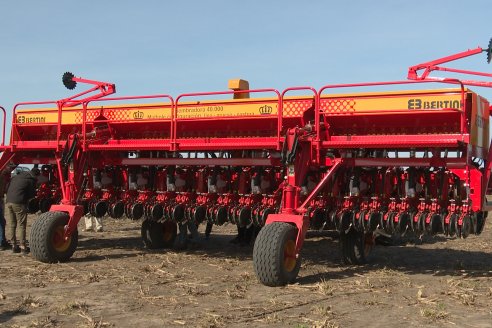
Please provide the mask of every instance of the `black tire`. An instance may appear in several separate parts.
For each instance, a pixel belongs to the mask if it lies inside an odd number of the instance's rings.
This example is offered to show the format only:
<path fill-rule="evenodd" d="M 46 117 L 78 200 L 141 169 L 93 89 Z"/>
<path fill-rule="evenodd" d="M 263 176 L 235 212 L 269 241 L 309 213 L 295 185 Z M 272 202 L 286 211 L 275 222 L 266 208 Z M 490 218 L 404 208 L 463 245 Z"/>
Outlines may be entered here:
<path fill-rule="evenodd" d="M 396 223 L 396 231 L 401 234 L 405 233 L 410 226 L 412 217 L 408 212 L 403 212 L 399 217 L 398 223 Z"/>
<path fill-rule="evenodd" d="M 53 200 L 50 198 L 44 198 L 39 201 L 39 209 L 41 212 L 42 213 L 48 212 L 50 208 L 53 203 Z"/>
<path fill-rule="evenodd" d="M 111 203 L 108 207 L 108 215 L 112 218 L 116 219 L 120 219 L 125 213 L 125 204 L 121 201 L 117 201 L 113 203 Z"/>
<path fill-rule="evenodd" d="M 450 216 L 450 220 L 448 226 L 448 232 L 450 237 L 454 237 L 458 232 L 458 227 L 457 222 L 459 217 L 458 214 L 455 213 Z"/>
<path fill-rule="evenodd" d="M 300 256 L 295 259 L 295 246 L 297 235 L 297 228 L 289 223 L 281 222 L 274 222 L 263 227 L 260 231 L 254 243 L 253 256 L 253 265 L 255 273 L 259 281 L 264 285 L 273 287 L 278 286 L 282 286 L 294 282 L 298 274 L 301 264 L 301 260 Z"/>
<path fill-rule="evenodd" d="M 429 234 L 434 236 L 435 235 L 441 232 L 445 232 L 443 231 L 442 230 L 442 225 L 443 217 L 439 214 L 433 214 L 431 217 L 430 223 L 427 225 L 426 229 Z"/>
<path fill-rule="evenodd" d="M 368 225 L 367 228 L 368 232 L 370 232 L 375 231 L 378 227 L 380 221 L 383 214 L 379 212 L 373 212 L 369 217 Z"/>
<path fill-rule="evenodd" d="M 475 218 L 476 225 L 474 231 L 474 232 L 476 235 L 480 235 L 482 232 L 484 228 L 488 212 L 479 211 L 474 214 Z"/>
<path fill-rule="evenodd" d="M 466 215 L 463 219 L 462 222 L 460 238 L 465 239 L 469 236 L 472 231 L 472 224 L 471 217 L 470 215 Z"/>
<path fill-rule="evenodd" d="M 68 214 L 61 212 L 49 212 L 41 213 L 33 223 L 30 235 L 30 243 L 31 253 L 35 259 L 42 262 L 49 263 L 65 262 L 69 260 L 77 248 L 78 240 L 78 232 L 76 229 L 67 241 L 63 240 L 64 227 L 68 222 L 69 218 Z"/>
<path fill-rule="evenodd" d="M 141 236 L 145 247 L 149 249 L 157 249 L 168 248 L 172 247 L 177 234 L 177 228 L 175 223 L 167 221 L 163 223 L 150 220 L 143 220 L 141 228 Z"/>
<path fill-rule="evenodd" d="M 367 263 L 370 259 L 374 246 L 373 232 L 365 233 L 351 228 L 347 233 L 341 232 L 340 235 L 340 246 L 343 264 L 350 264 L 359 265 Z"/>
<path fill-rule="evenodd" d="M 39 210 L 39 199 L 35 198 L 33 198 L 28 201 L 27 206 L 29 214 L 34 214 L 38 212 Z"/>
<path fill-rule="evenodd" d="M 144 208 L 142 203 L 141 203 L 138 202 L 131 205 L 130 208 L 129 214 L 130 214 L 129 218 L 133 220 L 138 220 L 143 217 L 144 212 Z"/>

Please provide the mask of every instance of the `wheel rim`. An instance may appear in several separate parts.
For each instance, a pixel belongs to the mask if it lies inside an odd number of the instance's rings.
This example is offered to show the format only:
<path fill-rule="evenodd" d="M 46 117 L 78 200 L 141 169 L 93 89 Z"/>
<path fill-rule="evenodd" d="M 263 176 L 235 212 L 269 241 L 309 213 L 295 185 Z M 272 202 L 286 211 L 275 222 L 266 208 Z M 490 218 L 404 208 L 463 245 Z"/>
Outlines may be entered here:
<path fill-rule="evenodd" d="M 284 269 L 289 272 L 291 272 L 295 269 L 296 265 L 296 254 L 295 250 L 296 246 L 294 241 L 292 240 L 287 240 L 284 246 Z"/>
<path fill-rule="evenodd" d="M 55 229 L 55 230 L 53 234 L 52 241 L 53 248 L 58 252 L 62 252 L 66 251 L 69 247 L 71 242 L 71 237 L 66 240 L 64 238 L 64 226 L 60 226 Z"/>

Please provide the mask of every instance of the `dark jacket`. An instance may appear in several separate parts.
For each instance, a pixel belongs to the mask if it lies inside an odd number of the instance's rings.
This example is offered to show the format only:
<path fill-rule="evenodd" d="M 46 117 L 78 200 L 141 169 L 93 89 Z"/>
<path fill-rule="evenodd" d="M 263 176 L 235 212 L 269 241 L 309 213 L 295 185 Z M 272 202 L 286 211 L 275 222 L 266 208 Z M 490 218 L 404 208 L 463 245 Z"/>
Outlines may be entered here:
<path fill-rule="evenodd" d="M 21 172 L 13 177 L 10 182 L 7 192 L 6 197 L 6 203 L 23 204 L 27 204 L 28 200 L 34 197 L 36 193 L 36 178 L 33 173 L 29 172 Z"/>

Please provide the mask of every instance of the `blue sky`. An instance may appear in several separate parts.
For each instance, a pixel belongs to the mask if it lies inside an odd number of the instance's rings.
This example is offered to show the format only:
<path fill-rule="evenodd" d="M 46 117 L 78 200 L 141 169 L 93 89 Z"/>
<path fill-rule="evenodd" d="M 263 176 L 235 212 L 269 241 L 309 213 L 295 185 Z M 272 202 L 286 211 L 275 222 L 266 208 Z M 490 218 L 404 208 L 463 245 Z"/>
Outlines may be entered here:
<path fill-rule="evenodd" d="M 280 90 L 290 86 L 309 85 L 318 88 L 325 84 L 405 79 L 408 66 L 478 46 L 486 47 L 492 34 L 489 24 L 492 4 L 489 0 L 447 1 L 442 0 L 318 1 L 125 1 L 54 1 L 19 1 L 1 1 L 0 8 L 0 104 L 10 112 L 14 103 L 32 100 L 49 100 L 67 97 L 71 93 L 61 85 L 61 75 L 69 70 L 77 76 L 116 83 L 118 95 L 129 95 L 166 93 L 175 96 L 181 93 L 226 90 L 228 79 L 240 77 L 249 80 L 252 88 L 275 88 Z M 458 67 L 490 72 L 492 67 L 487 65 L 484 55 L 463 61 Z M 481 94 L 492 100 L 492 90 L 482 90 Z"/>

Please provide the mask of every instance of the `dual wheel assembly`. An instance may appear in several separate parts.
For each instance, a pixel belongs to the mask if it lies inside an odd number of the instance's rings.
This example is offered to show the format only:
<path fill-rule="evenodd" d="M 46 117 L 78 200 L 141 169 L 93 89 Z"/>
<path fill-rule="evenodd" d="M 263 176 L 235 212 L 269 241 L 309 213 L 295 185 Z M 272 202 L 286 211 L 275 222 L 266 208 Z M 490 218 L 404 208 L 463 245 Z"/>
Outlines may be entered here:
<path fill-rule="evenodd" d="M 142 222 L 141 231 L 141 235 L 144 246 L 148 249 L 154 249 L 171 248 L 173 245 L 177 235 L 177 224 L 171 221 L 160 222 L 147 219 Z"/>
<path fill-rule="evenodd" d="M 296 253 L 296 248 L 297 228 L 293 225 L 283 222 L 274 222 L 263 227 L 260 231 L 255 241 L 253 253 L 253 265 L 256 276 L 261 283 L 267 286 L 282 286 L 294 282 L 298 274 L 301 264 L 301 256 Z M 345 264 L 352 264 L 356 265 L 366 263 L 369 259 L 375 244 L 374 234 L 361 231 L 351 228 L 340 233 L 340 247 L 342 255 L 342 262 Z"/>

